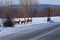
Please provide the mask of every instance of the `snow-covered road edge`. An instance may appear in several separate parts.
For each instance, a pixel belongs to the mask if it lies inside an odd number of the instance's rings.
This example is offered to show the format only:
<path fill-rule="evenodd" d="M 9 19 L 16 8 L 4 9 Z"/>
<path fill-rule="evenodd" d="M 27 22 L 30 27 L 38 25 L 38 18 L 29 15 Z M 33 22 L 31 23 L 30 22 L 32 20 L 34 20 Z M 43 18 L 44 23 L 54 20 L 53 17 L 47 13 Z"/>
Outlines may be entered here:
<path fill-rule="evenodd" d="M 5 28 L 1 29 L 5 31 L 0 32 L 0 37 L 2 37 L 13 34 L 21 32 L 20 34 L 22 34 L 20 35 L 28 33 L 38 30 L 43 29 L 49 27 L 53 27 L 59 24 L 60 24 L 60 23 L 52 22 L 54 23 L 47 23 L 37 24 L 26 26 L 17 27 L 11 28 Z"/>

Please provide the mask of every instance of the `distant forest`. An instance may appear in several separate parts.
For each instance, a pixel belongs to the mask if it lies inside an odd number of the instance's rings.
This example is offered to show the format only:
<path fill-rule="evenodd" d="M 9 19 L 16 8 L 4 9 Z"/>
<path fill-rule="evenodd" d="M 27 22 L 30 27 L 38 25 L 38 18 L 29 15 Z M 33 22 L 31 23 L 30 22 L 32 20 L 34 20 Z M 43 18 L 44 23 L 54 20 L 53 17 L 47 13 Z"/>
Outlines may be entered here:
<path fill-rule="evenodd" d="M 19 5 L 11 5 L 9 6 L 0 6 L 0 18 L 4 18 L 8 15 L 9 15 L 14 18 L 29 17 L 47 17 L 48 13 L 48 12 L 47 8 L 49 7 L 45 7 L 43 10 L 42 7 L 35 5 L 27 7 L 24 8 Z M 60 7 L 58 5 L 55 9 L 54 7 L 55 6 L 51 7 L 50 8 L 50 15 L 53 16 L 60 16 Z"/>

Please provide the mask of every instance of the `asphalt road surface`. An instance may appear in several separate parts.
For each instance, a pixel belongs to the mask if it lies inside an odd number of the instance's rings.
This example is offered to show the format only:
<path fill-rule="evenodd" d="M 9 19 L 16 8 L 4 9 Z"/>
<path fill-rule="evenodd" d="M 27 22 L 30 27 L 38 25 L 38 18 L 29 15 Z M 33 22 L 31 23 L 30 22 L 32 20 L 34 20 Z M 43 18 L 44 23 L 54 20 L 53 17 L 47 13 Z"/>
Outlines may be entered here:
<path fill-rule="evenodd" d="M 60 25 L 57 25 L 53 27 L 49 27 L 42 29 L 31 32 L 27 32 L 29 30 L 26 30 L 26 32 L 24 30 L 22 35 L 21 32 L 13 34 L 0 38 L 0 40 L 60 40 Z M 24 34 L 24 32 L 25 32 L 25 33 Z"/>

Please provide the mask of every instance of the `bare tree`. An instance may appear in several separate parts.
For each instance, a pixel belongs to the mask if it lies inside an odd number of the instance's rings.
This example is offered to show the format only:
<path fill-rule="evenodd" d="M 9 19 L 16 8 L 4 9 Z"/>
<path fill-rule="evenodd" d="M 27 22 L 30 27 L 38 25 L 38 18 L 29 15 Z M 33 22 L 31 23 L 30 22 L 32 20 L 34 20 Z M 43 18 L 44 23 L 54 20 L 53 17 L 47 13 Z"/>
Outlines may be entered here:
<path fill-rule="evenodd" d="M 56 16 L 56 9 L 53 9 L 53 16 Z"/>
<path fill-rule="evenodd" d="M 19 0 L 20 2 L 21 7 L 24 8 L 24 9 L 29 11 L 31 15 L 36 13 L 35 10 L 36 12 L 36 7 L 38 3 L 38 1 L 36 0 Z"/>
<path fill-rule="evenodd" d="M 6 6 L 14 4 L 13 3 L 13 1 L 11 0 L 0 0 L 0 5 L 2 6 Z"/>
<path fill-rule="evenodd" d="M 24 7 L 24 5 L 27 6 L 34 5 L 38 4 L 38 0 L 18 0 L 20 1 L 20 5 Z"/>

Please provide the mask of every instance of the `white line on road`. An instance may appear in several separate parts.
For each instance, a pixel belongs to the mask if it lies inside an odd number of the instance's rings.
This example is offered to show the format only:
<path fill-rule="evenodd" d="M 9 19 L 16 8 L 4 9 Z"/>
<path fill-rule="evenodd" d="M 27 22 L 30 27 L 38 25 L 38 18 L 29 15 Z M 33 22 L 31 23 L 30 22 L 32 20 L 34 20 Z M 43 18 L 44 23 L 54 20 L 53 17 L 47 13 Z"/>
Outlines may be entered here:
<path fill-rule="evenodd" d="M 60 28 L 58 28 L 56 29 L 51 31 L 47 33 L 40 35 L 30 39 L 28 40 L 36 40 L 43 37 L 55 32 L 59 30 Z"/>

